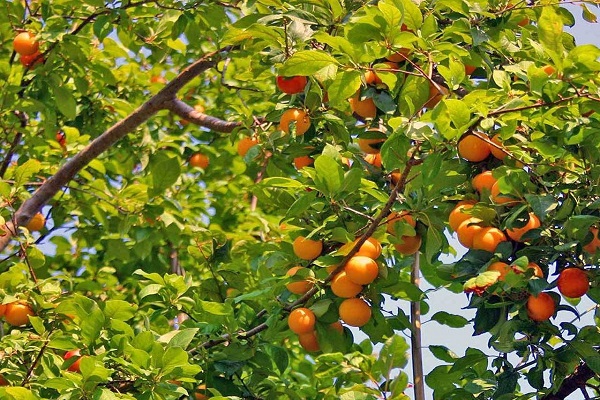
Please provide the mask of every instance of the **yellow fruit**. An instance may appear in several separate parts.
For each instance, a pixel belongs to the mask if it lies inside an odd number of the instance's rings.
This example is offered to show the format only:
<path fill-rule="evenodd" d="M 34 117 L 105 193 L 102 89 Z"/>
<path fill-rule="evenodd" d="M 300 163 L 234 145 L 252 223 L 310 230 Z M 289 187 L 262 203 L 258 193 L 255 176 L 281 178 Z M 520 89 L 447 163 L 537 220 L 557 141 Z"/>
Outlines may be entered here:
<path fill-rule="evenodd" d="M 473 217 L 471 217 L 461 222 L 456 230 L 458 241 L 464 246 L 468 248 L 473 248 L 473 243 L 474 237 L 476 233 L 484 228 L 480 225 L 484 222 L 481 219 Z"/>
<path fill-rule="evenodd" d="M 499 229 L 494 227 L 486 227 L 474 233 L 472 248 L 475 249 L 488 251 L 493 253 L 496 249 L 500 242 L 507 241 L 507 239 L 503 232 Z"/>
<path fill-rule="evenodd" d="M 375 104 L 372 98 L 365 98 L 364 100 L 360 100 L 359 95 L 355 95 L 349 99 L 350 106 L 353 113 L 364 119 L 375 118 L 377 114 L 377 109 Z"/>
<path fill-rule="evenodd" d="M 21 32 L 14 38 L 13 43 L 13 48 L 15 52 L 22 56 L 28 56 L 38 52 L 39 48 L 39 43 L 35 40 L 35 36 L 29 32 Z"/>
<path fill-rule="evenodd" d="M 492 187 L 497 181 L 493 176 L 492 171 L 485 171 L 475 176 L 472 180 L 472 186 L 475 190 L 481 194 L 486 189 L 489 193 Z"/>
<path fill-rule="evenodd" d="M 312 330 L 311 332 L 299 334 L 298 337 L 300 345 L 308 352 L 316 352 L 320 350 L 320 347 L 318 342 L 316 332 Z"/>
<path fill-rule="evenodd" d="M 473 208 L 474 203 L 462 203 L 464 204 L 459 204 L 450 212 L 449 217 L 449 225 L 452 230 L 456 231 L 462 222 L 472 217 L 472 215 L 464 212 L 466 210 Z"/>

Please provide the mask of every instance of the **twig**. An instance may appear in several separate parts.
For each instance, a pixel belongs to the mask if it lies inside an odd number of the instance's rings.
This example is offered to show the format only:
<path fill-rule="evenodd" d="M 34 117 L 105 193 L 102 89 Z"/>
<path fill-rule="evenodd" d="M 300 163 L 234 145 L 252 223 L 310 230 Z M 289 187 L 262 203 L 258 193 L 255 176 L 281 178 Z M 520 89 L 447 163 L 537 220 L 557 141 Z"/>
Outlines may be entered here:
<path fill-rule="evenodd" d="M 423 357 L 422 353 L 421 322 L 420 317 L 421 313 L 420 306 L 420 302 L 412 300 L 410 308 L 411 310 L 411 348 L 414 392 L 415 400 L 425 400 L 424 384 Z M 418 288 L 420 284 L 420 276 L 419 253 L 417 250 L 411 269 L 411 282 Z"/>

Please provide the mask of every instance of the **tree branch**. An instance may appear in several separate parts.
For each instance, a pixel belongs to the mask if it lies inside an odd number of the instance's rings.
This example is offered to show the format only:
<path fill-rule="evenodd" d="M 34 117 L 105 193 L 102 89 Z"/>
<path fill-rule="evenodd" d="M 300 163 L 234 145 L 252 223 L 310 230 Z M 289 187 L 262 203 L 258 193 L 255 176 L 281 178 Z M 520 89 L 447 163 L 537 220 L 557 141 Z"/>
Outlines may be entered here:
<path fill-rule="evenodd" d="M 569 376 L 564 380 L 556 393 L 547 395 L 541 398 L 541 400 L 564 400 L 568 396 L 581 388 L 585 388 L 586 382 L 597 375 L 584 363 L 577 367 L 574 373 Z"/>
<path fill-rule="evenodd" d="M 241 126 L 241 122 L 227 121 L 196 111 L 195 109 L 179 99 L 171 99 L 165 103 L 165 108 L 188 121 L 197 125 L 205 127 L 218 132 L 228 133 L 232 131 L 237 127 Z"/>
<path fill-rule="evenodd" d="M 19 208 L 16 212 L 13 219 L 0 228 L 4 232 L 0 239 L 0 251 L 5 250 L 13 236 L 17 234 L 18 227 L 26 225 L 33 216 L 64 186 L 68 184 L 80 170 L 126 135 L 132 132 L 160 110 L 166 109 L 175 102 L 176 93 L 199 74 L 215 66 L 217 62 L 215 56 L 230 49 L 226 48 L 209 53 L 186 68 L 160 91 L 124 119 L 118 122 L 95 139 L 85 148 L 68 161 L 58 170 L 56 174 L 47 179 Z"/>

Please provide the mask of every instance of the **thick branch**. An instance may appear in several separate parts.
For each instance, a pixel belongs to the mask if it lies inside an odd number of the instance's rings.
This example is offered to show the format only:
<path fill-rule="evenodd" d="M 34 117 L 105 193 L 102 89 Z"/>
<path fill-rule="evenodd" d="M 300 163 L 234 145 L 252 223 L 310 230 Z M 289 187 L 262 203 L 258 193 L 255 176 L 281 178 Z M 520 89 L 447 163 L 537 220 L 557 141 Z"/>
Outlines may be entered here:
<path fill-rule="evenodd" d="M 595 376 L 595 373 L 584 363 L 577 367 L 576 371 L 565 379 L 556 393 L 547 395 L 541 398 L 541 400 L 563 400 L 573 393 L 581 388 L 585 388 L 586 382 Z"/>
<path fill-rule="evenodd" d="M 197 111 L 192 107 L 180 100 L 176 99 L 172 99 L 165 103 L 165 107 L 173 113 L 190 122 L 210 129 L 218 132 L 229 133 L 242 124 L 240 122 L 226 121 L 220 119 Z"/>
<path fill-rule="evenodd" d="M 28 200 L 24 202 L 16 212 L 12 221 L 1 227 L 5 234 L 0 237 L 0 251 L 5 249 L 13 236 L 17 234 L 17 227 L 26 225 L 29 221 L 63 186 L 67 185 L 80 170 L 122 138 L 133 131 L 157 112 L 162 109 L 166 109 L 168 105 L 173 103 L 177 92 L 195 77 L 206 70 L 216 65 L 216 60 L 212 58 L 221 51 L 217 51 L 206 55 L 185 69 L 158 93 L 124 119 L 114 125 L 95 139 L 85 148 L 68 161 L 52 176 L 39 187 Z"/>
<path fill-rule="evenodd" d="M 424 383 L 421 328 L 421 318 L 420 301 L 413 301 L 411 303 L 411 325 L 412 329 L 411 336 L 411 348 L 414 392 L 415 400 L 425 400 Z M 420 283 L 420 276 L 419 253 L 417 250 L 411 270 L 411 281 L 415 286 L 419 287 Z"/>

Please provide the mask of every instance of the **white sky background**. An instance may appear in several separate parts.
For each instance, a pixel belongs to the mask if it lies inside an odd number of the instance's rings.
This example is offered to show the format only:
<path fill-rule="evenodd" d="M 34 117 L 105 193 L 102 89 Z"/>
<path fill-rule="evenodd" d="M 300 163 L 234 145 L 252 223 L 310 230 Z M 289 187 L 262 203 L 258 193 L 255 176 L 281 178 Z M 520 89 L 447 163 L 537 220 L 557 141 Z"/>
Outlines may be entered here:
<path fill-rule="evenodd" d="M 422 327 L 423 358 L 425 375 L 437 366 L 445 364 L 433 356 L 426 348 L 430 345 L 443 345 L 447 347 L 459 356 L 463 356 L 468 347 L 480 349 L 489 355 L 497 354 L 488 347 L 489 334 L 472 337 L 473 329 L 471 325 L 458 329 L 439 324 L 434 321 L 425 323 Z M 422 317 L 422 323 L 428 321 L 430 317 L 439 311 L 445 311 L 449 313 L 461 315 L 468 319 L 474 318 L 475 310 L 462 308 L 468 305 L 468 300 L 465 294 L 454 294 L 446 290 L 428 293 L 430 312 Z M 578 45 L 590 43 L 600 47 L 600 25 L 586 22 L 582 18 L 581 8 L 576 5 L 564 5 L 576 18 L 575 27 L 566 29 L 570 33 L 575 36 Z M 574 315 L 563 311 L 559 313 L 557 318 L 552 321 L 557 324 L 561 322 L 573 319 Z M 594 304 L 585 297 L 576 308 L 582 313 Z M 588 312 L 577 325 L 594 325 L 593 314 Z M 403 309 L 406 314 L 410 315 L 409 302 L 398 302 L 393 305 Z M 453 235 L 451 243 L 459 252 L 459 256 L 465 253 L 458 250 L 462 247 Z M 582 396 L 581 392 L 576 392 L 566 399 L 571 400 L 581 400 Z M 412 371 L 410 361 L 405 372 L 409 375 L 409 382 L 412 382 Z M 426 387 L 426 398 L 432 398 L 432 391 Z M 410 389 L 405 392 L 410 398 L 414 399 L 413 391 Z M 599 10 L 588 5 L 591 11 L 600 16 Z M 393 309 L 391 303 L 385 309 Z M 513 359 L 513 365 L 519 359 Z M 410 338 L 406 340 L 410 345 Z M 429 287 L 424 285 L 423 290 Z"/>

